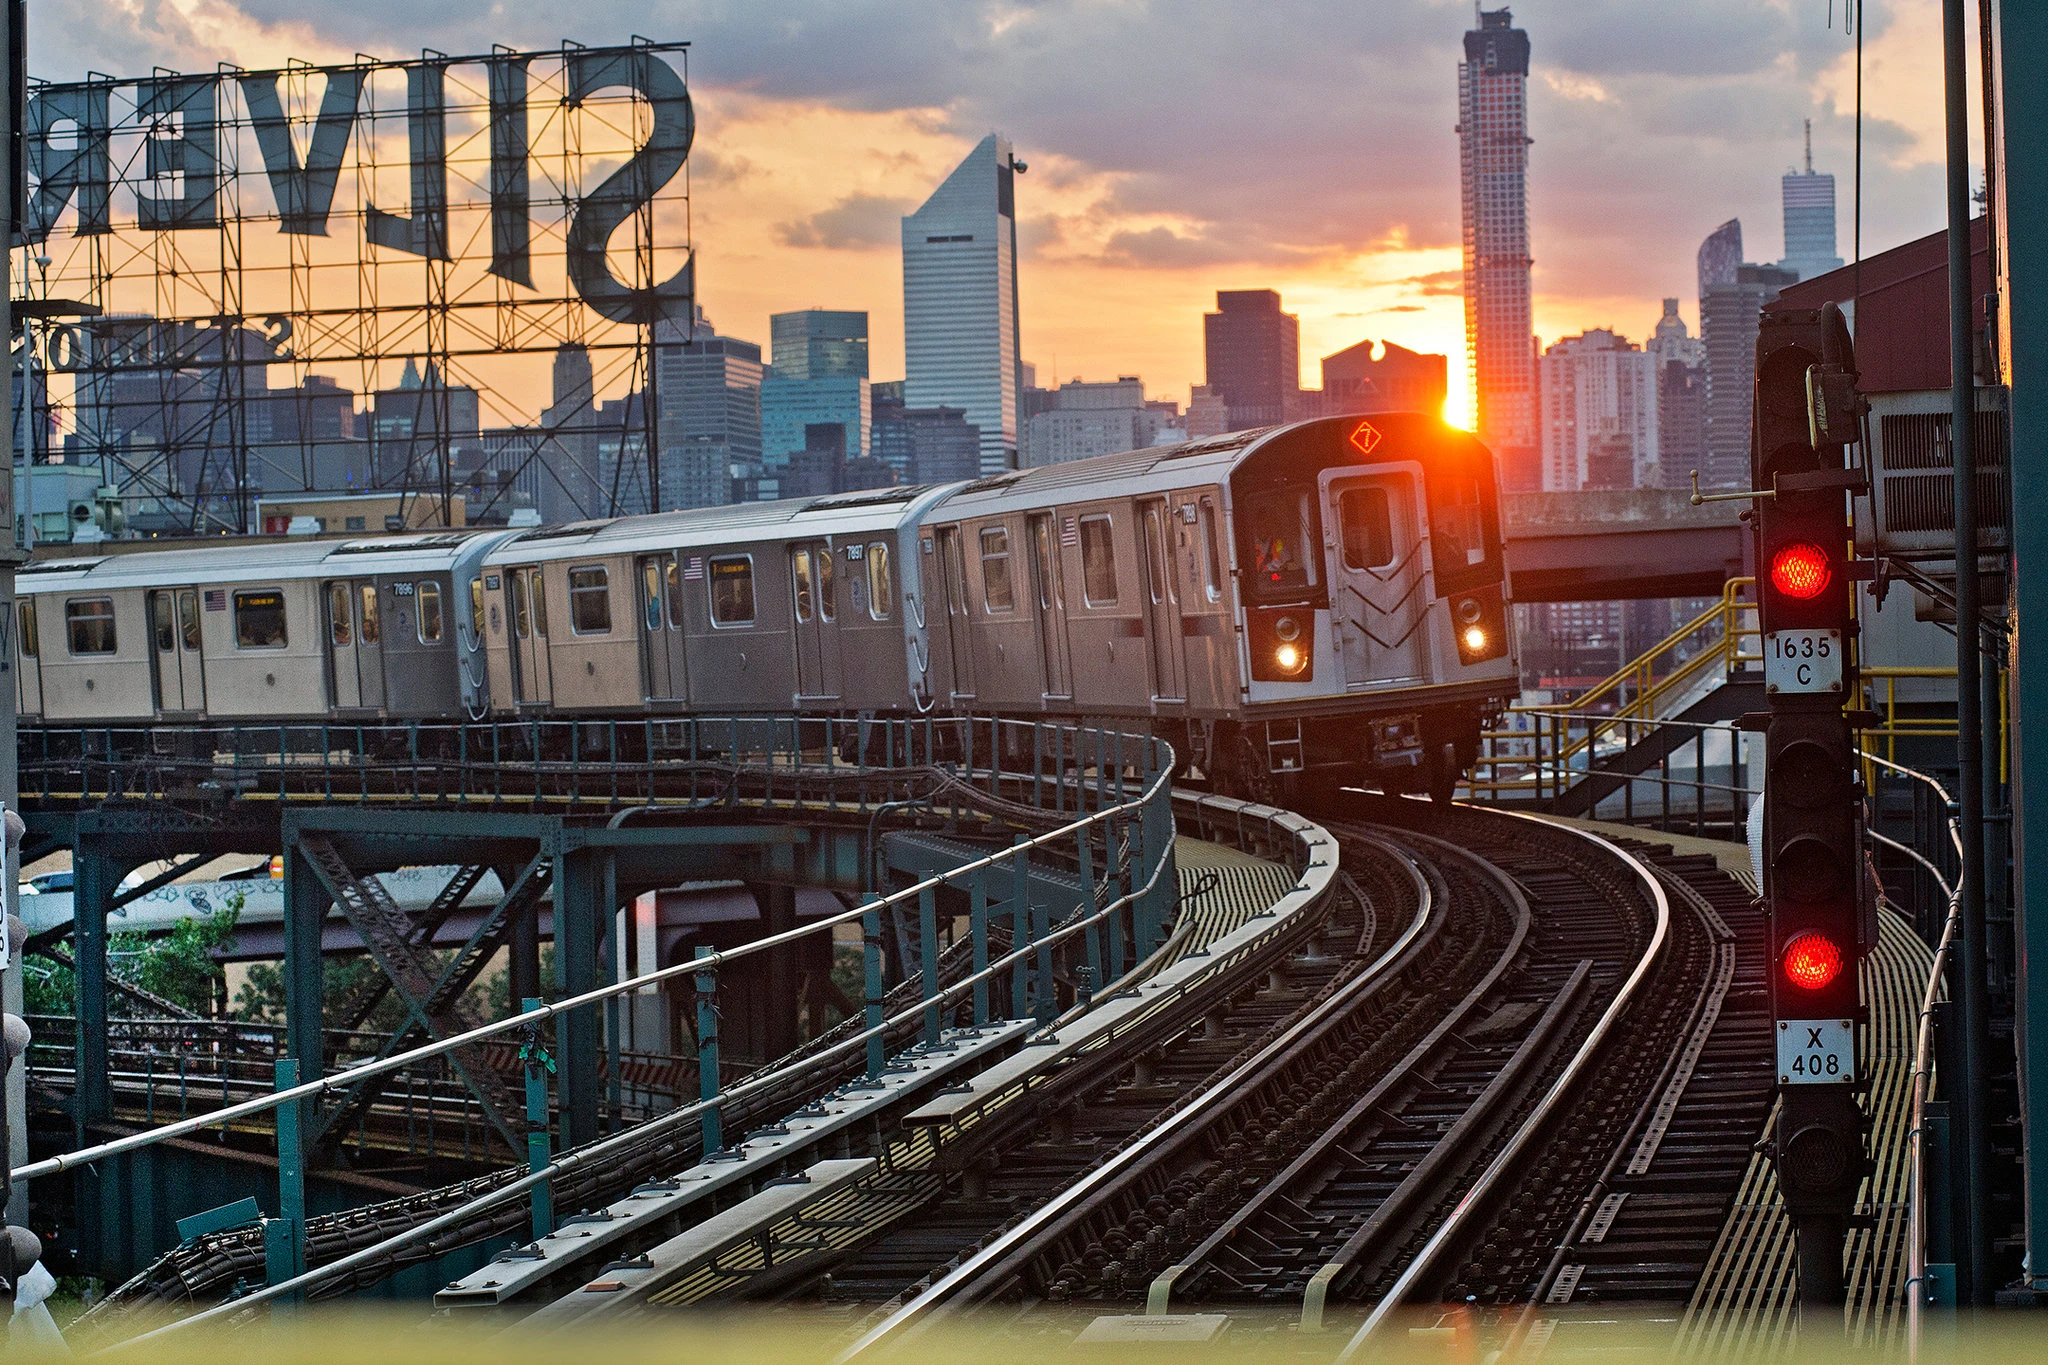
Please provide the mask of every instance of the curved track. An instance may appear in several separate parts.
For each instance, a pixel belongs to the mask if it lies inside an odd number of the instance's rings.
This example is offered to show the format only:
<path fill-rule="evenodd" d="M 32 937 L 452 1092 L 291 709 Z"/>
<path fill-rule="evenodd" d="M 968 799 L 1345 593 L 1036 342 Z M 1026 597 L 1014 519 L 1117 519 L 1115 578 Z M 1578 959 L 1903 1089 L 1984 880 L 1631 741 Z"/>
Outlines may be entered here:
<path fill-rule="evenodd" d="M 1107 1163 L 867 1327 L 854 1354 L 975 1302 L 1126 1302 L 1147 1296 L 1154 1310 L 1194 1302 L 1292 1301 L 1318 1321 L 1325 1301 L 1372 1300 L 1386 1306 L 1445 1287 L 1444 1272 L 1508 1202 L 1535 1148 L 1576 1122 L 1584 1092 L 1620 1058 L 1635 1057 L 1616 1087 L 1662 1065 L 1654 1021 L 1692 1014 L 1669 1003 L 1696 962 L 1671 947 L 1696 935 L 1679 931 L 1659 877 L 1625 850 L 1589 834 L 1516 816 L 1346 795 L 1343 820 L 1325 819 L 1351 869 L 1398 856 L 1431 888 L 1426 924 L 1409 943 L 1318 1005 Z M 1610 1047 L 1626 1022 L 1631 1047 Z"/>

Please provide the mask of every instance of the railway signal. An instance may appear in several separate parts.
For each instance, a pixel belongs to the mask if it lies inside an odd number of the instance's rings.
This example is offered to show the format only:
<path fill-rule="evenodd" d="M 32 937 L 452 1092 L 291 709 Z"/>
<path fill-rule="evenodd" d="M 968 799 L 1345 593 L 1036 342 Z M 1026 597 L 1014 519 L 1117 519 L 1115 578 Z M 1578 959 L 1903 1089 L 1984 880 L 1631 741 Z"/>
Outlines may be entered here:
<path fill-rule="evenodd" d="M 1863 1015 L 1858 967 L 1874 936 L 1862 854 L 1864 835 L 1853 716 L 1844 708 L 1857 682 L 1850 646 L 1854 637 L 1853 586 L 1860 576 L 1852 557 L 1847 498 L 1862 487 L 1862 473 L 1845 457 L 1861 423 L 1853 346 L 1840 311 L 1832 303 L 1818 310 L 1767 309 L 1758 338 L 1752 455 L 1760 621 L 1768 702 L 1762 860 L 1781 1107 L 1771 1145 L 1785 1204 L 1798 1232 L 1800 1301 L 1810 1305 L 1837 1304 L 1844 1298 L 1842 1246 L 1865 1167 L 1858 1026 Z"/>

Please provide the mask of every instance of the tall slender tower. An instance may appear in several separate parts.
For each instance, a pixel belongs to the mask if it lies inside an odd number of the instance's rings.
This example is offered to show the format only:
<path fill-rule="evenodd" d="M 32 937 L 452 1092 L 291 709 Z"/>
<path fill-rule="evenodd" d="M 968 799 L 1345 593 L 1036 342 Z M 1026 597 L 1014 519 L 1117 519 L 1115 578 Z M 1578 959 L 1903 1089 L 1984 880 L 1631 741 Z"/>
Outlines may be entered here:
<path fill-rule="evenodd" d="M 1520 491 L 1542 486 L 1526 196 L 1527 149 L 1526 84 L 1531 49 L 1526 33 L 1513 27 L 1509 9 L 1477 11 L 1478 27 L 1464 35 L 1465 60 L 1459 68 L 1463 245 L 1467 343 L 1475 401 L 1478 435 L 1500 457 L 1507 486 Z"/>
<path fill-rule="evenodd" d="M 1785 254 L 1780 264 L 1803 280 L 1838 269 L 1845 263 L 1836 253 L 1835 182 L 1832 174 L 1815 172 L 1813 164 L 1811 121 L 1805 123 L 1805 170 L 1786 173 L 1781 180 Z"/>
<path fill-rule="evenodd" d="M 1017 467 L 1021 354 L 1019 339 L 1014 176 L 1024 170 L 1007 141 L 993 134 L 983 139 L 916 212 L 902 219 L 906 363 L 905 402 L 910 408 L 961 407 L 980 432 L 982 473 Z"/>

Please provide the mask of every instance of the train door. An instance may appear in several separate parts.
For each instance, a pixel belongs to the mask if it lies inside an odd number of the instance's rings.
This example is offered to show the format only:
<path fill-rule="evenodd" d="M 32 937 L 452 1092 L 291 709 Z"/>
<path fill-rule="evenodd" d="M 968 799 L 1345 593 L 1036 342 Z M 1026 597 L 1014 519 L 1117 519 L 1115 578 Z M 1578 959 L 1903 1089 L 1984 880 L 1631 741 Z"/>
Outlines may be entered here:
<path fill-rule="evenodd" d="M 641 609 L 642 652 L 647 698 L 651 700 L 683 700 L 687 698 L 682 599 L 679 565 L 674 555 L 642 556 L 639 561 Z"/>
<path fill-rule="evenodd" d="M 162 712 L 198 712 L 206 707 L 200 640 L 197 589 L 152 591 L 147 597 L 151 626 L 152 667 L 157 709 Z"/>
<path fill-rule="evenodd" d="M 549 647 L 544 573 L 541 567 L 515 569 L 507 577 L 512 629 L 511 650 L 514 667 L 516 700 L 523 703 L 546 703 L 552 699 L 551 659 Z"/>
<path fill-rule="evenodd" d="M 797 545 L 790 552 L 793 613 L 799 696 L 806 698 L 836 698 L 840 691 L 840 670 L 834 552 L 824 541 Z"/>
<path fill-rule="evenodd" d="M 384 707 L 386 695 L 381 618 L 377 587 L 372 580 L 330 580 L 325 586 L 325 606 L 334 705 L 340 709 Z"/>
<path fill-rule="evenodd" d="M 1045 698 L 1072 698 L 1071 663 L 1059 540 L 1054 513 L 1039 513 L 1029 517 L 1041 660 L 1043 660 Z"/>
<path fill-rule="evenodd" d="M 16 650 L 19 712 L 23 715 L 39 715 L 42 708 L 42 694 L 37 606 L 35 599 L 24 597 L 17 601 L 17 645 Z"/>
<path fill-rule="evenodd" d="M 974 697 L 976 689 L 972 628 L 969 616 L 964 561 L 959 527 L 951 526 L 938 529 L 939 569 L 946 608 L 947 625 L 952 671 L 952 695 L 957 699 Z"/>
<path fill-rule="evenodd" d="M 1139 504 L 1146 595 L 1147 631 L 1150 647 L 1154 700 L 1184 702 L 1186 691 L 1179 598 L 1169 530 L 1167 505 L 1164 499 L 1146 499 Z"/>
<path fill-rule="evenodd" d="M 1421 680 L 1427 675 L 1427 607 L 1415 474 L 1401 469 L 1361 475 L 1327 472 L 1323 479 L 1323 505 L 1334 514 L 1326 518 L 1326 557 L 1330 567 L 1332 629 L 1345 687 L 1354 690 Z"/>

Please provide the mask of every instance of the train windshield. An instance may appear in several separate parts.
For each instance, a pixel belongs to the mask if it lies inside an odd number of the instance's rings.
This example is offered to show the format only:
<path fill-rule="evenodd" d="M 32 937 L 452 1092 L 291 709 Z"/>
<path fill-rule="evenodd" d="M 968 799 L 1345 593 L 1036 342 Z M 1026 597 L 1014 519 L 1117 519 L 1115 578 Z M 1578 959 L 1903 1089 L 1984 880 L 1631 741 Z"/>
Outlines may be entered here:
<path fill-rule="evenodd" d="M 1302 489 L 1270 489 L 1251 494 L 1244 502 L 1240 520 L 1249 553 L 1250 581 L 1254 595 L 1264 598 L 1295 596 L 1313 590 L 1317 583 L 1318 538 L 1314 496 Z"/>
<path fill-rule="evenodd" d="M 1491 486 L 1474 469 L 1441 467 L 1430 469 L 1426 482 L 1429 503 L 1432 557 L 1437 593 L 1446 594 L 1501 579 L 1497 554 L 1498 532 Z"/>

